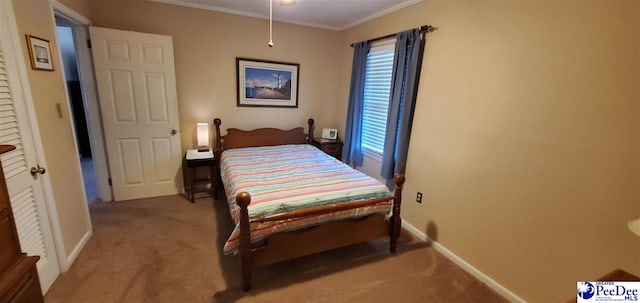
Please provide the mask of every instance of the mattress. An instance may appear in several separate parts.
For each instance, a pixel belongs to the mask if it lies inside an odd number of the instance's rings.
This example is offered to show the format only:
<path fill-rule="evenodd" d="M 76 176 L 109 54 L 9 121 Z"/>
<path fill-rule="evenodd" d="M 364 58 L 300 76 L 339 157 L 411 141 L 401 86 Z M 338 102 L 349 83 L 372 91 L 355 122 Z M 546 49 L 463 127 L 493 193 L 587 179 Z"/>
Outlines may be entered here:
<path fill-rule="evenodd" d="M 328 155 L 311 145 L 283 145 L 279 146 L 240 148 L 227 150 L 221 154 L 220 168 L 231 216 L 235 223 L 235 228 L 225 244 L 224 254 L 238 253 L 240 209 L 235 200 L 238 193 L 245 191 L 251 195 L 251 202 L 248 208 L 250 220 L 269 215 L 310 207 L 363 199 L 391 197 L 392 193 L 379 181 L 356 170 Z M 364 207 L 325 214 L 292 219 L 251 224 L 251 243 L 259 243 L 271 234 L 311 227 L 322 223 L 350 218 L 357 218 L 376 213 L 389 213 L 392 205 L 391 200 Z"/>

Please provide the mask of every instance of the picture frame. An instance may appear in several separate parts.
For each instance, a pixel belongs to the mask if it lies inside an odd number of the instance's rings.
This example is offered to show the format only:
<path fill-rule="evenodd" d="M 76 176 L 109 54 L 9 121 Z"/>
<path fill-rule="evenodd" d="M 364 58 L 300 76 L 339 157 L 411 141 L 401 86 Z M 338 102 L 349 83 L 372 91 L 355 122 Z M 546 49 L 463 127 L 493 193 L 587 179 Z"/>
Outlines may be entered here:
<path fill-rule="evenodd" d="M 298 108 L 299 64 L 294 63 L 260 60 L 244 58 L 236 58 L 237 68 L 237 107 L 264 107 L 287 108 Z"/>
<path fill-rule="evenodd" d="M 322 133 L 322 138 L 325 139 L 330 139 L 334 140 L 337 139 L 337 129 L 333 128 L 323 128 Z"/>
<path fill-rule="evenodd" d="M 48 40 L 31 35 L 27 34 L 26 37 L 30 59 L 32 69 L 37 70 L 54 71 L 53 59 L 52 59 L 50 43 Z"/>

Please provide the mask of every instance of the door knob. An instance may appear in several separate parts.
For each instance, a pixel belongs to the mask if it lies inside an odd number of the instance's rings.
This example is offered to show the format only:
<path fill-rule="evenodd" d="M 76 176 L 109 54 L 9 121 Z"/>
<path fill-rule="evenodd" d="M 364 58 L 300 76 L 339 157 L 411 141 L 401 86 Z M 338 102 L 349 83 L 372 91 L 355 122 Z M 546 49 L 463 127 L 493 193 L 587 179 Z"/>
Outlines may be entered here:
<path fill-rule="evenodd" d="M 38 164 L 36 167 L 32 167 L 30 170 L 30 173 L 34 176 L 38 174 L 38 173 L 42 175 L 46 174 L 46 169 L 44 167 L 40 167 Z"/>
<path fill-rule="evenodd" d="M 173 136 L 177 134 L 177 130 L 176 129 L 172 129 L 171 131 L 171 135 Z"/>

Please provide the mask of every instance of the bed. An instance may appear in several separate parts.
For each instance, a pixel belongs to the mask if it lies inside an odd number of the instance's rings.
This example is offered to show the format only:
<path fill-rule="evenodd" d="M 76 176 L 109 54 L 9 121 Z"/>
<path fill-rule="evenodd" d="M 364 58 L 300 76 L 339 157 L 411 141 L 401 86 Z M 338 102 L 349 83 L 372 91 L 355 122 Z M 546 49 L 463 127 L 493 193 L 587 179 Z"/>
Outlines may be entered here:
<path fill-rule="evenodd" d="M 216 159 L 231 215 L 236 225 L 224 248 L 225 254 L 238 254 L 240 259 L 243 291 L 250 291 L 252 273 L 257 267 L 383 237 L 389 237 L 391 253 L 395 252 L 401 224 L 400 216 L 401 194 L 404 178 L 403 174 L 395 176 L 395 189 L 391 193 L 380 182 L 361 173 L 312 146 L 314 123 L 313 119 L 308 120 L 308 135 L 301 126 L 290 130 L 263 128 L 247 131 L 234 128 L 227 129 L 226 135 L 221 135 L 221 120 L 217 118 L 213 120 L 216 128 Z"/>

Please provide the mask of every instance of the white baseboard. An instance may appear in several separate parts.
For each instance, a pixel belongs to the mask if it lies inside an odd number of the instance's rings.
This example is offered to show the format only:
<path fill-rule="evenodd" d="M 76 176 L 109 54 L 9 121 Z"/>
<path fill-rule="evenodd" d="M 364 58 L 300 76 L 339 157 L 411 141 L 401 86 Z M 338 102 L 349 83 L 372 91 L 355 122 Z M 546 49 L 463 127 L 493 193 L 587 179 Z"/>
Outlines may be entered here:
<path fill-rule="evenodd" d="M 429 242 L 434 249 L 476 278 L 488 286 L 493 290 L 507 299 L 512 302 L 526 302 L 526 301 L 479 270 L 437 242 L 429 239 L 427 235 L 409 223 L 403 220 L 402 223 L 402 227 L 420 239 L 426 242 Z"/>
<path fill-rule="evenodd" d="M 79 254 L 85 246 L 92 235 L 92 230 L 88 230 L 73 250 L 69 255 L 66 260 L 66 264 L 62 264 L 64 265 L 60 267 L 62 273 L 68 271 L 71 266 L 75 261 Z"/>

